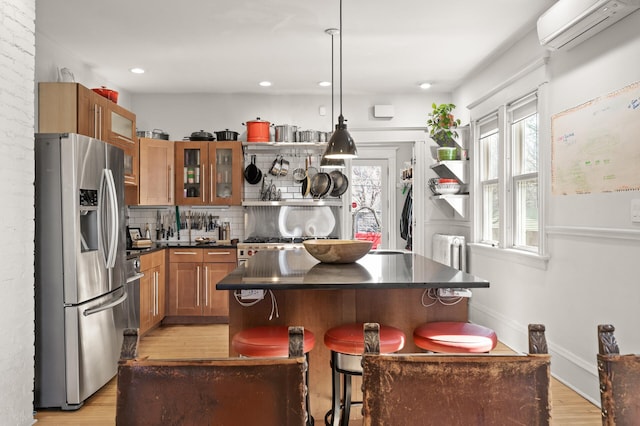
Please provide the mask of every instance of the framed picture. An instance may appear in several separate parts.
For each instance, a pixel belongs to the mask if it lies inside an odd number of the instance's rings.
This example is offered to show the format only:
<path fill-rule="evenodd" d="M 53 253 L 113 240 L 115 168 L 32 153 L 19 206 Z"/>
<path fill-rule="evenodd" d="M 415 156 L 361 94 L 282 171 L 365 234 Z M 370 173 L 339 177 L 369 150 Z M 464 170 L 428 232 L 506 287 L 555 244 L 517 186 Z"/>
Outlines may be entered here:
<path fill-rule="evenodd" d="M 141 232 L 140 228 L 128 228 L 129 232 L 129 235 L 131 239 L 131 241 L 135 241 L 142 238 Z"/>

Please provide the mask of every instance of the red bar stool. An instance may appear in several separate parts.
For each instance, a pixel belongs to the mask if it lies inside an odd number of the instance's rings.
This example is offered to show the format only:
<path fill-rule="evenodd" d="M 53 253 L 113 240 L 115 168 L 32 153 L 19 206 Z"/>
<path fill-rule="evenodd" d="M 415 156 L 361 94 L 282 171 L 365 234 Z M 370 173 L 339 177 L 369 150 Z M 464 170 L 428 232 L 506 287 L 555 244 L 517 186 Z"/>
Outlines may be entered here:
<path fill-rule="evenodd" d="M 289 353 L 289 335 L 288 326 L 261 326 L 243 330 L 235 334 L 232 339 L 232 347 L 238 354 L 248 357 L 286 357 Z M 307 426 L 314 426 L 314 420 L 311 414 L 308 388 L 309 378 L 309 353 L 315 345 L 315 334 L 305 328 L 303 350 L 305 354 L 307 366 L 305 375 L 307 384 L 306 395 Z"/>
<path fill-rule="evenodd" d="M 351 401 L 351 376 L 362 376 L 362 369 L 361 362 L 364 349 L 364 340 L 363 323 L 352 323 L 335 327 L 327 330 L 324 336 L 324 344 L 331 352 L 332 384 L 332 408 L 325 414 L 325 425 L 348 425 L 351 404 L 361 402 Z M 390 326 L 380 325 L 380 353 L 391 353 L 399 351 L 404 347 L 406 336 L 401 330 Z M 340 375 L 342 375 L 344 384 L 342 398 L 340 396 Z"/>
<path fill-rule="evenodd" d="M 450 353 L 485 353 L 489 352 L 496 347 L 498 339 L 494 330 L 480 325 L 463 322 L 427 322 L 415 328 L 413 333 L 413 337 L 415 345 L 422 349 L 433 352 Z"/>

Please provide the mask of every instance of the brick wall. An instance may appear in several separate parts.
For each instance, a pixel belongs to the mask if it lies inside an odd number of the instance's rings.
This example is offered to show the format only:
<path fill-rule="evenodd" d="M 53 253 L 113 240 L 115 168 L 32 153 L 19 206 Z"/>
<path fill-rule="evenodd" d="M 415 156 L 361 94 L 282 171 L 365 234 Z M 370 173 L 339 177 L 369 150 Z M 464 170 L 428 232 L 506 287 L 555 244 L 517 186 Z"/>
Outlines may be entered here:
<path fill-rule="evenodd" d="M 0 319 L 0 346 L 0 395 L 0 423 L 14 425 L 29 425 L 33 423 L 33 418 L 34 294 L 34 155 L 33 148 L 34 112 L 35 20 L 35 0 L 0 0 L 0 158 L 2 162 L 0 169 L 0 191 L 3 209 L 0 215 Z"/>

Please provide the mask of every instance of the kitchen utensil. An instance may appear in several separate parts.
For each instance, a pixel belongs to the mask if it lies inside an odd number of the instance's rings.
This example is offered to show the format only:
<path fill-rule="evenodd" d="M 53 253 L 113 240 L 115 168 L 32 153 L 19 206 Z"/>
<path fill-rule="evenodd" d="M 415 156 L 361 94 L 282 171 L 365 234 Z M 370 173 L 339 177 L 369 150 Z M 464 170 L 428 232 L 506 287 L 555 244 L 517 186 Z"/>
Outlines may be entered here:
<path fill-rule="evenodd" d="M 436 186 L 439 180 L 439 178 L 435 177 L 437 178 L 430 178 L 428 181 L 428 185 L 430 189 L 434 195 L 438 195 L 438 193 L 436 190 Z"/>
<path fill-rule="evenodd" d="M 259 183 L 262 178 L 262 174 L 261 170 L 257 167 L 255 163 L 256 159 L 256 155 L 251 155 L 251 163 L 246 167 L 244 172 L 244 176 L 248 183 L 255 184 Z"/>
<path fill-rule="evenodd" d="M 200 130 L 200 131 L 193 132 L 189 138 L 189 140 L 194 141 L 211 141 L 215 140 L 213 134 L 209 132 L 205 132 L 204 130 Z"/>
<path fill-rule="evenodd" d="M 306 169 L 299 166 L 293 171 L 292 175 L 295 181 L 295 182 L 300 183 L 306 178 Z"/>
<path fill-rule="evenodd" d="M 297 126 L 285 124 L 286 125 L 275 125 L 275 131 L 274 138 L 275 142 L 294 142 L 296 136 L 294 136 L 297 131 Z"/>
<path fill-rule="evenodd" d="M 169 140 L 169 134 L 166 133 L 160 129 L 154 129 L 151 131 L 137 131 L 136 133 L 138 137 L 150 138 L 155 139 Z"/>
<path fill-rule="evenodd" d="M 99 88 L 94 88 L 92 89 L 93 91 L 115 103 L 117 103 L 118 99 L 118 92 L 114 90 L 110 89 L 109 90 L 106 86 L 102 86 Z"/>
<path fill-rule="evenodd" d="M 237 140 L 239 133 L 234 131 L 230 131 L 229 129 L 225 129 L 224 131 L 218 131 L 214 132 L 218 141 L 237 141 Z"/>
<path fill-rule="evenodd" d="M 288 173 L 289 168 L 290 164 L 289 161 L 283 158 L 281 158 L 280 163 L 280 176 L 286 176 Z"/>
<path fill-rule="evenodd" d="M 248 121 L 242 124 L 247 126 L 247 142 L 269 142 L 270 138 L 270 122 L 261 120 L 259 116 L 257 119 L 252 121 Z"/>
<path fill-rule="evenodd" d="M 315 198 L 324 198 L 332 190 L 333 184 L 332 180 L 328 173 L 323 172 L 319 172 L 311 178 L 311 187 L 310 191 L 312 196 Z"/>
<path fill-rule="evenodd" d="M 278 176 L 280 173 L 282 164 L 281 163 L 282 157 L 279 155 L 277 155 L 271 166 L 269 170 L 270 175 Z"/>
<path fill-rule="evenodd" d="M 314 175 L 318 173 L 318 169 L 310 164 L 312 164 L 311 156 L 309 156 L 308 163 L 307 171 L 307 175 L 311 178 L 313 178 Z"/>
<path fill-rule="evenodd" d="M 333 187 L 330 193 L 331 197 L 339 197 L 345 193 L 348 187 L 349 182 L 347 177 L 343 173 L 338 170 L 332 170 L 329 174 L 333 183 Z"/>

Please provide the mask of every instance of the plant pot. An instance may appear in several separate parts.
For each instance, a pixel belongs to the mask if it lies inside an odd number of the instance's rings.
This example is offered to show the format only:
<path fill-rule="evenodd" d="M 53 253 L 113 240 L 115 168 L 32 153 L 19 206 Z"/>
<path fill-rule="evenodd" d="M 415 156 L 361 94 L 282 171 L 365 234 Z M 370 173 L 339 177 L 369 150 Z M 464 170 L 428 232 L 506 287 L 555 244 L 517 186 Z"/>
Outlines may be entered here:
<path fill-rule="evenodd" d="M 437 157 L 438 161 L 444 161 L 455 160 L 457 156 L 457 148 L 453 147 L 441 147 L 437 149 Z"/>

